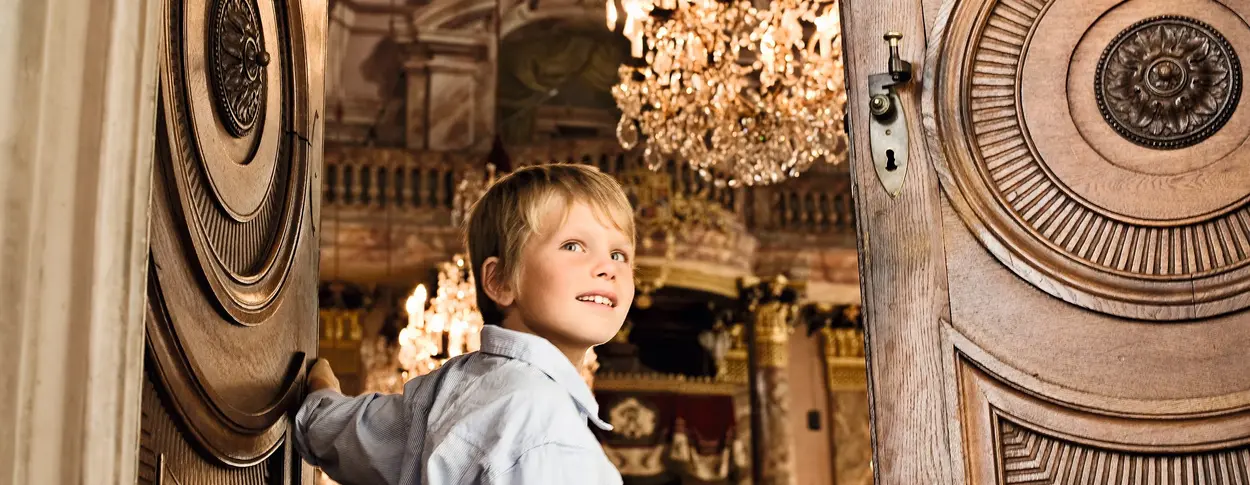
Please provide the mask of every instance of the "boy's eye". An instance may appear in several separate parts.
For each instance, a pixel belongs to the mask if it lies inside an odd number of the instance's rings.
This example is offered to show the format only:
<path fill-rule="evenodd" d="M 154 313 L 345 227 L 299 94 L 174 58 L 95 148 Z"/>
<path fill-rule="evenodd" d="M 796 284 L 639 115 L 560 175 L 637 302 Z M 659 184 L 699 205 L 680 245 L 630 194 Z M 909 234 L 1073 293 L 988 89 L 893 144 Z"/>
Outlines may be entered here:
<path fill-rule="evenodd" d="M 561 246 L 561 249 L 571 251 L 577 251 L 579 252 L 583 250 L 581 243 L 575 242 L 568 242 Z"/>
<path fill-rule="evenodd" d="M 624 262 L 628 261 L 628 257 L 625 253 L 618 251 L 612 253 L 612 258 L 617 261 Z"/>

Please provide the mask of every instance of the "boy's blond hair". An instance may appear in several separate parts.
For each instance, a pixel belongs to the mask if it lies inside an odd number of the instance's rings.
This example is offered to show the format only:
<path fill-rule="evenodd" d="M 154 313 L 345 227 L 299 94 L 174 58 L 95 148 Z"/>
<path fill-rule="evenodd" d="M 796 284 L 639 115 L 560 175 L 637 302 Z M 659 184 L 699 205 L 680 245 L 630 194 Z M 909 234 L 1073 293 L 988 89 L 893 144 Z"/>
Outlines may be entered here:
<path fill-rule="evenodd" d="M 525 167 L 508 174 L 493 184 L 471 209 L 466 228 L 466 245 L 474 278 L 478 306 L 485 324 L 498 325 L 503 321 L 503 313 L 484 290 L 482 266 L 487 257 L 499 257 L 497 275 L 515 292 L 519 292 L 518 283 L 522 252 L 532 236 L 553 228 L 540 227 L 550 204 L 563 201 L 565 214 L 577 202 L 587 203 L 602 220 L 627 235 L 632 246 L 635 242 L 635 227 L 632 207 L 621 185 L 611 176 L 603 173 L 593 166 L 577 164 L 550 164 Z"/>

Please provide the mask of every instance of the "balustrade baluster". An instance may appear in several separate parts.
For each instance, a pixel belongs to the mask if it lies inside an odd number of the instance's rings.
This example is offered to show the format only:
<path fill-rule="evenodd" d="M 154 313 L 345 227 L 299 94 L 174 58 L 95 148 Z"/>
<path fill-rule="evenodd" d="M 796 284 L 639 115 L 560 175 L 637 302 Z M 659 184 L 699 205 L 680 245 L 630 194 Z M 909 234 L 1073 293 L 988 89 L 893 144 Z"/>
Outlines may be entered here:
<path fill-rule="evenodd" d="M 327 204 L 335 204 L 340 201 L 339 192 L 339 185 L 341 181 L 339 174 L 341 163 L 334 163 L 325 165 L 323 177 L 323 201 Z"/>
<path fill-rule="evenodd" d="M 403 204 L 403 188 L 406 183 L 404 176 L 404 171 L 405 161 L 388 168 L 388 191 L 386 196 L 388 205 L 398 208 L 401 208 Z"/>
<path fill-rule="evenodd" d="M 786 206 L 788 201 L 785 195 L 779 190 L 772 193 L 772 197 L 774 201 L 772 205 L 772 213 L 773 217 L 769 217 L 774 223 L 767 225 L 772 228 L 783 228 L 787 226 L 787 215 Z"/>
<path fill-rule="evenodd" d="M 841 194 L 835 197 L 835 209 L 838 216 L 838 221 L 840 227 L 849 228 L 853 227 L 853 209 L 850 196 Z"/>
<path fill-rule="evenodd" d="M 418 174 L 411 165 L 406 164 L 397 168 L 397 176 L 400 180 L 399 187 L 399 193 L 397 196 L 397 205 L 402 208 L 408 208 L 415 205 L 413 199 L 415 193 L 413 189 L 418 179 Z"/>
<path fill-rule="evenodd" d="M 825 192 L 821 192 L 818 197 L 816 202 L 816 215 L 818 222 L 818 230 L 821 232 L 831 232 L 832 225 L 831 216 L 832 209 L 830 206 L 830 201 L 829 194 Z"/>
<path fill-rule="evenodd" d="M 819 202 L 820 193 L 816 192 L 806 192 L 804 195 L 804 202 L 805 210 L 808 214 L 807 216 L 809 220 L 806 230 L 813 232 L 821 232 L 823 228 L 822 213 L 820 209 Z"/>
<path fill-rule="evenodd" d="M 345 166 L 345 190 L 344 199 L 345 205 L 354 205 L 358 203 L 361 194 L 360 185 L 360 165 L 357 163 L 351 163 Z"/>
<path fill-rule="evenodd" d="M 788 223 L 787 228 L 795 228 L 801 225 L 801 208 L 799 196 L 797 193 L 792 192 L 787 195 L 787 215 L 786 219 Z"/>
<path fill-rule="evenodd" d="M 684 182 L 681 176 L 684 165 L 673 160 L 665 160 L 664 165 L 664 169 L 668 172 L 672 185 L 672 190 L 676 193 L 684 193 Z"/>
<path fill-rule="evenodd" d="M 360 181 L 359 202 L 360 205 L 371 206 L 376 197 L 375 170 L 375 165 L 371 162 L 364 162 L 358 168 L 358 177 Z"/>
<path fill-rule="evenodd" d="M 376 207 L 384 207 L 390 203 L 391 182 L 389 166 L 384 165 L 376 167 L 374 171 L 375 175 L 376 195 L 372 205 Z"/>
<path fill-rule="evenodd" d="M 434 178 L 433 170 L 427 166 L 418 167 L 418 174 L 419 178 L 418 185 L 418 193 L 416 207 L 421 208 L 431 207 L 431 189 Z"/>
<path fill-rule="evenodd" d="M 613 174 L 618 175 L 623 174 L 623 168 L 625 157 L 624 153 L 617 153 L 614 155 L 609 155 L 609 161 L 611 169 Z"/>
<path fill-rule="evenodd" d="M 812 226 L 812 210 L 810 197 L 810 193 L 806 192 L 797 193 L 798 200 L 797 209 L 799 212 L 799 222 L 802 230 L 810 230 Z"/>
<path fill-rule="evenodd" d="M 451 169 L 444 166 L 440 171 L 438 180 L 439 182 L 435 192 L 436 202 L 434 207 L 441 208 L 452 208 L 452 194 L 454 194 L 454 182 L 453 173 Z"/>
<path fill-rule="evenodd" d="M 639 169 L 644 167 L 644 161 L 643 163 L 641 152 L 635 151 L 626 157 L 626 161 L 627 167 L 625 167 L 625 170 L 631 171 Z"/>

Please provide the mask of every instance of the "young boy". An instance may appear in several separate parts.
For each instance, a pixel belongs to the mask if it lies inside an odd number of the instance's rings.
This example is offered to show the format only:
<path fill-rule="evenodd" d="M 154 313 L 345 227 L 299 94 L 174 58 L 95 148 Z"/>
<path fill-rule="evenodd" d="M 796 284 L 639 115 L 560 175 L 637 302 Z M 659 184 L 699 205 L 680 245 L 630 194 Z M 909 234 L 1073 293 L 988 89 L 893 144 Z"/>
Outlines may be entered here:
<path fill-rule="evenodd" d="M 479 308 L 487 325 L 481 333 L 481 350 L 452 359 L 433 373 L 408 381 L 401 396 L 373 394 L 351 398 L 340 395 L 337 380 L 324 360 L 318 361 L 308 375 L 310 393 L 296 415 L 295 443 L 302 457 L 345 485 L 508 485 L 621 484 L 621 477 L 603 452 L 586 421 L 606 431 L 612 428 L 598 417 L 598 404 L 577 370 L 591 347 L 608 341 L 620 329 L 634 297 L 633 264 L 635 230 L 631 206 L 619 184 L 611 177 L 585 165 L 559 164 L 522 168 L 495 183 L 472 209 L 468 222 L 467 241 Z"/>

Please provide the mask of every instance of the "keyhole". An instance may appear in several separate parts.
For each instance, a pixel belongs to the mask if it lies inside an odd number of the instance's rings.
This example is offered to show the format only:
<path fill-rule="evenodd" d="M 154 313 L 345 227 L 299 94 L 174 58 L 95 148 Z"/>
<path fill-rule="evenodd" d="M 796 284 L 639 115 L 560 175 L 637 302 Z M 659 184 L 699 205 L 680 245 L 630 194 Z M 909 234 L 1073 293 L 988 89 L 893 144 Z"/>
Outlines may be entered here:
<path fill-rule="evenodd" d="M 895 159 L 894 152 L 891 148 L 886 150 L 887 163 L 885 169 L 892 172 L 898 168 L 898 166 Z"/>

